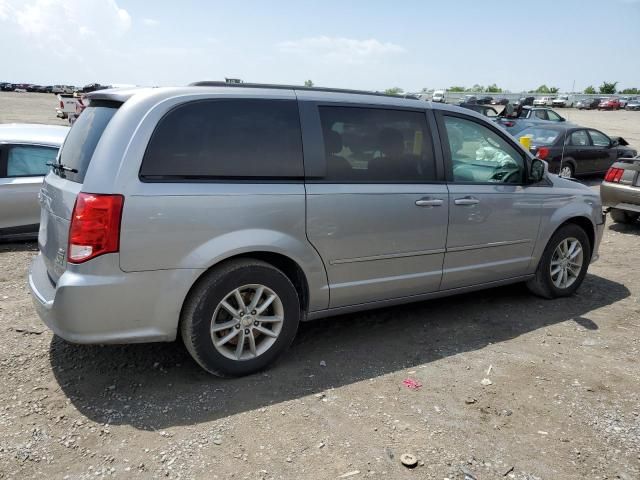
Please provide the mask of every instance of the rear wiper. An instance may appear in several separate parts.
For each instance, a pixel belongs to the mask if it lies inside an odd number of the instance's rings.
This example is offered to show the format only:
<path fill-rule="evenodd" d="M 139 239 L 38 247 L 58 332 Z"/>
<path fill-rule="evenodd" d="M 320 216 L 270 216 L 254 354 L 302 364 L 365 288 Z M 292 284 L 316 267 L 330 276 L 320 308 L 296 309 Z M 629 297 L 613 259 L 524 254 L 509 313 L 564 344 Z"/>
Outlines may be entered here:
<path fill-rule="evenodd" d="M 66 166 L 61 163 L 47 162 L 46 165 L 50 166 L 55 170 L 65 171 L 67 172 L 78 173 L 78 169 L 72 168 Z"/>

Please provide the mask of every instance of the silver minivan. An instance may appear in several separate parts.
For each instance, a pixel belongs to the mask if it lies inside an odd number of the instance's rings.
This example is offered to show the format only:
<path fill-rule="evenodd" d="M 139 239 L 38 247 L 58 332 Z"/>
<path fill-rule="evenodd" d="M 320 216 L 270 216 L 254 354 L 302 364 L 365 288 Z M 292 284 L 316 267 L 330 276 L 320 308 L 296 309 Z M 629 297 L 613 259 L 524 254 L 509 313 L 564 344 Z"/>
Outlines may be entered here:
<path fill-rule="evenodd" d="M 188 87 L 97 91 L 89 95 L 90 103 L 71 129 L 52 172 L 47 175 L 41 190 L 40 253 L 32 263 L 28 280 L 39 315 L 57 336 L 76 343 L 122 343 L 172 341 L 180 335 L 193 358 L 207 371 L 224 377 L 249 374 L 267 366 L 290 345 L 301 321 L 525 281 L 534 293 L 549 298 L 572 295 L 583 281 L 589 263 L 596 259 L 605 220 L 597 193 L 578 183 L 548 173 L 545 162 L 535 158 L 499 127 L 473 111 L 446 105 L 363 92 L 326 89 L 203 82 Z"/>

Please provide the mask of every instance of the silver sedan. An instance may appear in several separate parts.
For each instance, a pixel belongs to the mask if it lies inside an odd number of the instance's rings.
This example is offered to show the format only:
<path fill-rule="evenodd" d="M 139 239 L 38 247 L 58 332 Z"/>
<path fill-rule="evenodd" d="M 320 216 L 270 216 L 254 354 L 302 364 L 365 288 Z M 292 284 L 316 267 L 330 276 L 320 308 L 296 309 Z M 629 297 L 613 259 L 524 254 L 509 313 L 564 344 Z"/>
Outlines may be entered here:
<path fill-rule="evenodd" d="M 68 127 L 60 126 L 27 124 L 0 124 L 0 239 L 9 239 L 32 238 L 37 235 L 40 221 L 40 206 L 38 200 L 38 193 L 44 177 L 50 168 L 47 164 L 53 162 L 69 130 Z"/>

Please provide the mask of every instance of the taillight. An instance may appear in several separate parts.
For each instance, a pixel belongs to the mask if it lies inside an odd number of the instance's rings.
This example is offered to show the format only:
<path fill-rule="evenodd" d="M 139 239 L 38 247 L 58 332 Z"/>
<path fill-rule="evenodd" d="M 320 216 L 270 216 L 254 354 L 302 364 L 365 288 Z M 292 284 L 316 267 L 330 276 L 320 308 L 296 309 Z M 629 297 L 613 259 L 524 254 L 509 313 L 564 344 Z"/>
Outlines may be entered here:
<path fill-rule="evenodd" d="M 604 180 L 608 182 L 611 182 L 618 183 L 622 177 L 624 173 L 624 169 L 612 167 L 611 166 L 605 175 Z"/>
<path fill-rule="evenodd" d="M 116 195 L 80 193 L 77 198 L 72 215 L 69 235 L 68 262 L 73 263 L 82 263 L 103 254 L 119 252 L 120 226 L 122 210 L 124 199 L 123 195 Z"/>
<path fill-rule="evenodd" d="M 505 127 L 513 127 L 515 124 L 515 122 L 511 121 L 504 121 L 502 122 Z"/>
<path fill-rule="evenodd" d="M 64 110 L 62 109 L 64 109 L 64 104 L 62 100 L 60 100 L 60 109 Z"/>
<path fill-rule="evenodd" d="M 537 151 L 537 158 L 544 160 L 549 156 L 549 152 L 550 152 L 549 148 L 545 147 L 539 147 Z"/>

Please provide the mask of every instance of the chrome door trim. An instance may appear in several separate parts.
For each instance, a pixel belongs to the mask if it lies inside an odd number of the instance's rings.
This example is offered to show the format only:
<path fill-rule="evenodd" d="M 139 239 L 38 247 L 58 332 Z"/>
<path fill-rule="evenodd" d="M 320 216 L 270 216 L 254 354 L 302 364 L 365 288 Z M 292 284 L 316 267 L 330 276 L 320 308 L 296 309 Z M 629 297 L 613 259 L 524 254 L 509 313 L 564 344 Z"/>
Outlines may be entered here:
<path fill-rule="evenodd" d="M 372 256 L 332 260 L 330 262 L 331 265 L 350 263 L 371 261 L 405 257 L 420 256 L 445 253 L 445 248 L 441 249 L 437 249 L 417 251 L 399 253 L 391 254 L 384 254 Z"/>
<path fill-rule="evenodd" d="M 468 246 L 452 247 L 446 249 L 447 252 L 454 252 L 471 250 L 475 249 L 479 249 L 504 246 L 519 244 L 530 243 L 534 241 L 530 239 L 522 239 L 520 240 L 494 242 L 485 244 L 471 245 Z"/>

